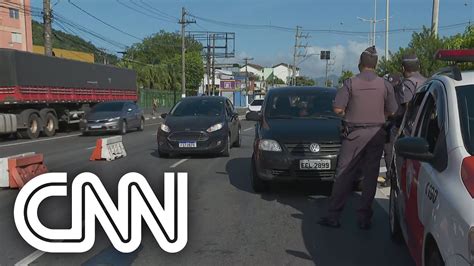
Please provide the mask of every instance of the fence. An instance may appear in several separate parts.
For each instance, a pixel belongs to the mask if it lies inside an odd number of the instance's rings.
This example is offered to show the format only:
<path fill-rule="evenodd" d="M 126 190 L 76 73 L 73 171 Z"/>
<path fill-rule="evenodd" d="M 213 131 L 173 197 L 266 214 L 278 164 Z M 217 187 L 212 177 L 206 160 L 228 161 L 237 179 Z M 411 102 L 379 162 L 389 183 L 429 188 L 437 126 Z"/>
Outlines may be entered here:
<path fill-rule="evenodd" d="M 144 109 L 151 109 L 153 106 L 153 99 L 156 98 L 158 99 L 158 107 L 172 107 L 179 98 L 178 93 L 176 93 L 176 96 L 174 92 L 157 90 L 147 89 L 140 89 L 139 92 L 139 106 Z"/>

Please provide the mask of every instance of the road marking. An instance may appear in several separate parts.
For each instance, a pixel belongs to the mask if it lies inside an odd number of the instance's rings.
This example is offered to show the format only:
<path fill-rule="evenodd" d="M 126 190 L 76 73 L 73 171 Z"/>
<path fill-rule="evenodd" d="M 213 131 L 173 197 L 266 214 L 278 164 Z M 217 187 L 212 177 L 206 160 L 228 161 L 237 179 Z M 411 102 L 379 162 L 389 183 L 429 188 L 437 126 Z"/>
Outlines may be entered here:
<path fill-rule="evenodd" d="M 243 131 L 245 132 L 255 129 L 252 127 L 250 128 L 248 128 Z"/>
<path fill-rule="evenodd" d="M 169 167 L 171 168 L 175 168 L 181 164 L 187 161 L 188 161 L 189 158 L 184 158 L 186 159 L 183 159 L 174 164 Z"/>
<path fill-rule="evenodd" d="M 146 121 L 150 120 L 150 118 L 145 118 Z"/>
<path fill-rule="evenodd" d="M 23 145 L 33 143 L 49 141 L 54 140 L 67 138 L 76 137 L 82 135 L 82 134 L 78 133 L 80 134 L 76 134 L 70 135 L 57 137 L 49 138 L 35 140 L 27 141 L 19 143 L 14 143 L 10 144 L 0 145 L 0 149 L 2 147 L 6 147 Z"/>
<path fill-rule="evenodd" d="M 379 172 L 382 173 L 387 173 L 387 168 L 385 167 L 380 167 L 380 168 Z"/>
<path fill-rule="evenodd" d="M 15 266 L 19 265 L 23 266 L 24 265 L 28 265 L 32 263 L 40 257 L 45 254 L 45 252 L 38 250 L 35 251 L 15 264 Z"/>
<path fill-rule="evenodd" d="M 151 124 L 145 124 L 145 128 L 147 126 L 159 125 L 162 123 L 155 123 Z"/>
<path fill-rule="evenodd" d="M 85 149 L 87 150 L 91 150 L 96 148 L 96 146 L 91 147 Z"/>

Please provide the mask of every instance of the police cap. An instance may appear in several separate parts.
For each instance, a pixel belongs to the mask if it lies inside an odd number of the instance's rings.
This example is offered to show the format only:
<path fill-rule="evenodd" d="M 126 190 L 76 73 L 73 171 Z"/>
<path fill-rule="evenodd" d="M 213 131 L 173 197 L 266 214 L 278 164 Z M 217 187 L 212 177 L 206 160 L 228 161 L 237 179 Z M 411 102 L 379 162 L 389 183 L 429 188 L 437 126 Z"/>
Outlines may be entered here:
<path fill-rule="evenodd" d="M 411 53 L 403 55 L 402 60 L 402 65 L 407 72 L 415 72 L 420 70 L 420 63 L 418 58 L 415 53 Z"/>

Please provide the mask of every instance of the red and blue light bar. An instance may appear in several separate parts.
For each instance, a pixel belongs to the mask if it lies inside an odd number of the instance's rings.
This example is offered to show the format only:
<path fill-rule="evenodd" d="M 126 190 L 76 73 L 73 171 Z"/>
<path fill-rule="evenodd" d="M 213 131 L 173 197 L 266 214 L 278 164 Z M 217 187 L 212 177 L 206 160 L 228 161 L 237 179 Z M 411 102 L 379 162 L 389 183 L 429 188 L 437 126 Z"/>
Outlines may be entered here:
<path fill-rule="evenodd" d="M 474 62 L 474 49 L 461 49 L 459 50 L 438 50 L 435 55 L 435 59 L 438 60 L 444 61 L 461 62 Z"/>

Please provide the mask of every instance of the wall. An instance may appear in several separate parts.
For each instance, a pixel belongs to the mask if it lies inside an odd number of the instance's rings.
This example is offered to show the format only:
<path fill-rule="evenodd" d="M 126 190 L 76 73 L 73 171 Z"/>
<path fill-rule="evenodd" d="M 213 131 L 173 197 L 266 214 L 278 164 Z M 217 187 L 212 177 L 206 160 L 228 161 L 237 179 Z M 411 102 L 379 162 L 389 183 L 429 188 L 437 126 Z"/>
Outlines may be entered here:
<path fill-rule="evenodd" d="M 94 63 L 94 54 L 90 53 L 81 52 L 68 50 L 53 48 L 53 53 L 55 57 L 57 57 L 79 61 L 90 63 Z M 33 47 L 33 52 L 37 54 L 44 54 L 44 47 L 35 45 Z"/>
<path fill-rule="evenodd" d="M 25 6 L 28 11 L 30 8 L 30 0 L 11 0 L 7 2 L 2 1 L 0 7 L 0 48 L 6 48 L 19 50 L 26 51 L 33 51 L 32 38 L 32 33 L 31 16 L 28 12 L 24 12 Z M 17 33 L 21 34 L 21 42 L 12 42 L 12 33 Z M 18 9 L 18 18 L 10 18 L 10 8 Z"/>

